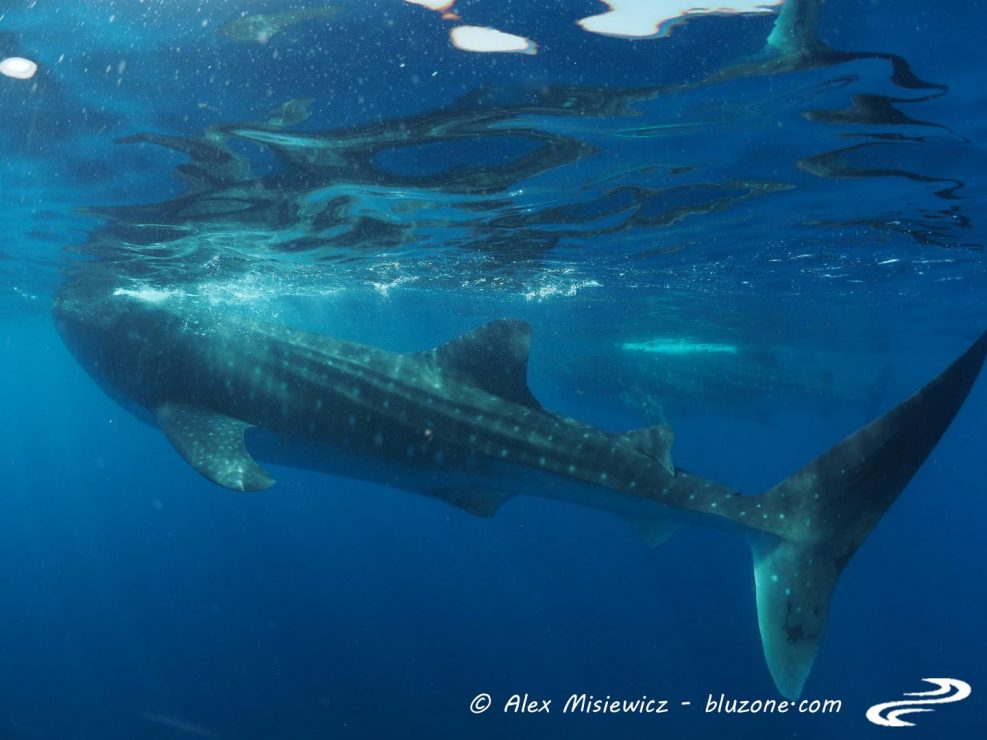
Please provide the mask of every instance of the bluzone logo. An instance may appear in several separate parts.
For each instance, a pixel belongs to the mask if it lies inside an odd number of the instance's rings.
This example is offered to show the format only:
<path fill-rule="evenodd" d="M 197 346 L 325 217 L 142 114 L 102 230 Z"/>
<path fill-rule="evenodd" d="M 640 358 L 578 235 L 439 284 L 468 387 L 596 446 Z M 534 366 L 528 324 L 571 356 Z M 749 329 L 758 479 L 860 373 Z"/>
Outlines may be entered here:
<path fill-rule="evenodd" d="M 888 727 L 911 727 L 915 724 L 899 718 L 903 715 L 914 713 L 936 711 L 927 705 L 959 702 L 969 697 L 972 692 L 971 686 L 962 680 L 951 678 L 923 678 L 924 682 L 936 685 L 936 689 L 920 692 L 905 692 L 904 697 L 925 697 L 886 702 L 870 707 L 866 713 L 867 720 L 875 724 Z"/>

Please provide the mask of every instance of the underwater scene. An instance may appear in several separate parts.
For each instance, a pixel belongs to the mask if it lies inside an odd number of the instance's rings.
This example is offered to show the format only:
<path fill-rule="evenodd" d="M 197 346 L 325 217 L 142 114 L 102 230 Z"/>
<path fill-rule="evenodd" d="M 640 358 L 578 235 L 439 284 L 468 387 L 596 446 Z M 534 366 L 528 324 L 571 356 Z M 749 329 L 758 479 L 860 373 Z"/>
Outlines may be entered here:
<path fill-rule="evenodd" d="M 0 739 L 671 738 L 981 738 L 987 733 L 987 545 L 987 380 L 979 377 L 987 350 L 987 73 L 982 50 L 987 17 L 981 4 L 828 0 L 1 0 L 0 14 L 0 550 Z"/>

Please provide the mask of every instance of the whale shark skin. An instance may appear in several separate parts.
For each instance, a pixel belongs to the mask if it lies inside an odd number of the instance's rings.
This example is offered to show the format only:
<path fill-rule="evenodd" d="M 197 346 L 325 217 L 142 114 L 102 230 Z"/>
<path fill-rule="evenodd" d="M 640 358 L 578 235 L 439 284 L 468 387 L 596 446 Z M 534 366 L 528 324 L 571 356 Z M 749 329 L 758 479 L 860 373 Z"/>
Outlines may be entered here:
<path fill-rule="evenodd" d="M 403 354 L 209 310 L 167 294 L 141 294 L 81 283 L 64 287 L 53 308 L 57 328 L 80 363 L 110 395 L 141 418 L 158 426 L 186 463 L 215 484 L 234 491 L 260 491 L 276 482 L 257 460 L 367 480 L 434 497 L 478 516 L 491 516 L 516 493 L 553 498 L 613 513 L 631 522 L 655 546 L 685 523 L 733 529 L 745 537 L 753 553 L 758 619 L 767 665 L 781 695 L 798 697 L 821 644 L 830 596 L 846 563 L 939 441 L 971 390 L 987 353 L 987 332 L 920 391 L 827 451 L 767 492 L 750 496 L 676 467 L 671 454 L 673 434 L 665 425 L 612 434 L 544 409 L 526 383 L 531 328 L 520 320 L 498 319 L 432 350 Z"/>

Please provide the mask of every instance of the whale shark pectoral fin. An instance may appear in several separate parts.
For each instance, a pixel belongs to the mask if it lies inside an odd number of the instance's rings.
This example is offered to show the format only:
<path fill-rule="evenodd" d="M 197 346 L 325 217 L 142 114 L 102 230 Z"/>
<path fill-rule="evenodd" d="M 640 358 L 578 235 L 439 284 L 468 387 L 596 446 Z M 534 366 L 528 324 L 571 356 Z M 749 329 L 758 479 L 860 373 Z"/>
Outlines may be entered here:
<path fill-rule="evenodd" d="M 487 518 L 494 516 L 502 504 L 512 497 L 513 493 L 480 487 L 464 486 L 464 487 L 430 490 L 425 493 L 430 496 L 441 500 L 476 516 Z"/>
<path fill-rule="evenodd" d="M 270 487 L 275 482 L 252 458 L 245 445 L 244 432 L 253 425 L 240 420 L 197 406 L 179 403 L 165 403 L 156 410 L 157 421 L 168 439 L 179 453 L 192 468 L 211 481 L 230 490 L 241 491 L 258 491 Z"/>
<path fill-rule="evenodd" d="M 415 354 L 419 358 L 432 361 L 439 369 L 494 395 L 536 409 L 542 408 L 530 391 L 527 380 L 528 362 L 531 340 L 531 326 L 522 320 L 501 319 L 490 322 L 431 351 Z"/>
<path fill-rule="evenodd" d="M 671 449 L 674 437 L 673 431 L 669 427 L 662 425 L 655 425 L 617 435 L 618 439 L 628 446 L 660 463 L 671 475 L 675 476 L 675 468 L 671 455 Z"/>

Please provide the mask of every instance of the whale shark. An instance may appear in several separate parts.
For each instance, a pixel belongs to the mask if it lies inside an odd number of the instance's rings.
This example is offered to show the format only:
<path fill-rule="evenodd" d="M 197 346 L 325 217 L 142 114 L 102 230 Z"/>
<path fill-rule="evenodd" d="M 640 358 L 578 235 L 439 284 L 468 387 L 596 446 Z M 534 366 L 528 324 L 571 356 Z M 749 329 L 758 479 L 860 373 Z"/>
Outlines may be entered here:
<path fill-rule="evenodd" d="M 274 36 L 290 27 L 308 20 L 319 18 L 330 18 L 339 12 L 339 8 L 329 7 L 302 9 L 279 13 L 242 16 L 222 26 L 219 31 L 229 39 L 240 42 L 256 42 L 265 44 Z"/>
<path fill-rule="evenodd" d="M 682 525 L 706 525 L 737 532 L 749 543 L 753 556 L 758 620 L 767 666 L 781 695 L 798 697 L 821 645 L 831 593 L 848 561 L 937 444 L 973 387 L 987 353 L 987 332 L 979 337 L 949 366 L 911 397 L 849 436 L 766 492 L 750 496 L 674 465 L 671 429 L 662 425 L 613 434 L 543 408 L 528 386 L 527 367 L 532 331 L 524 321 L 499 318 L 436 348 L 412 353 L 398 353 L 240 316 L 228 316 L 169 291 L 128 291 L 95 281 L 78 281 L 63 288 L 52 307 L 57 328 L 79 362 L 108 393 L 141 418 L 159 427 L 179 455 L 197 472 L 219 486 L 235 491 L 261 491 L 276 483 L 260 461 L 370 481 L 433 497 L 478 516 L 490 517 L 515 494 L 557 499 L 609 512 L 629 521 L 655 546 Z"/>

